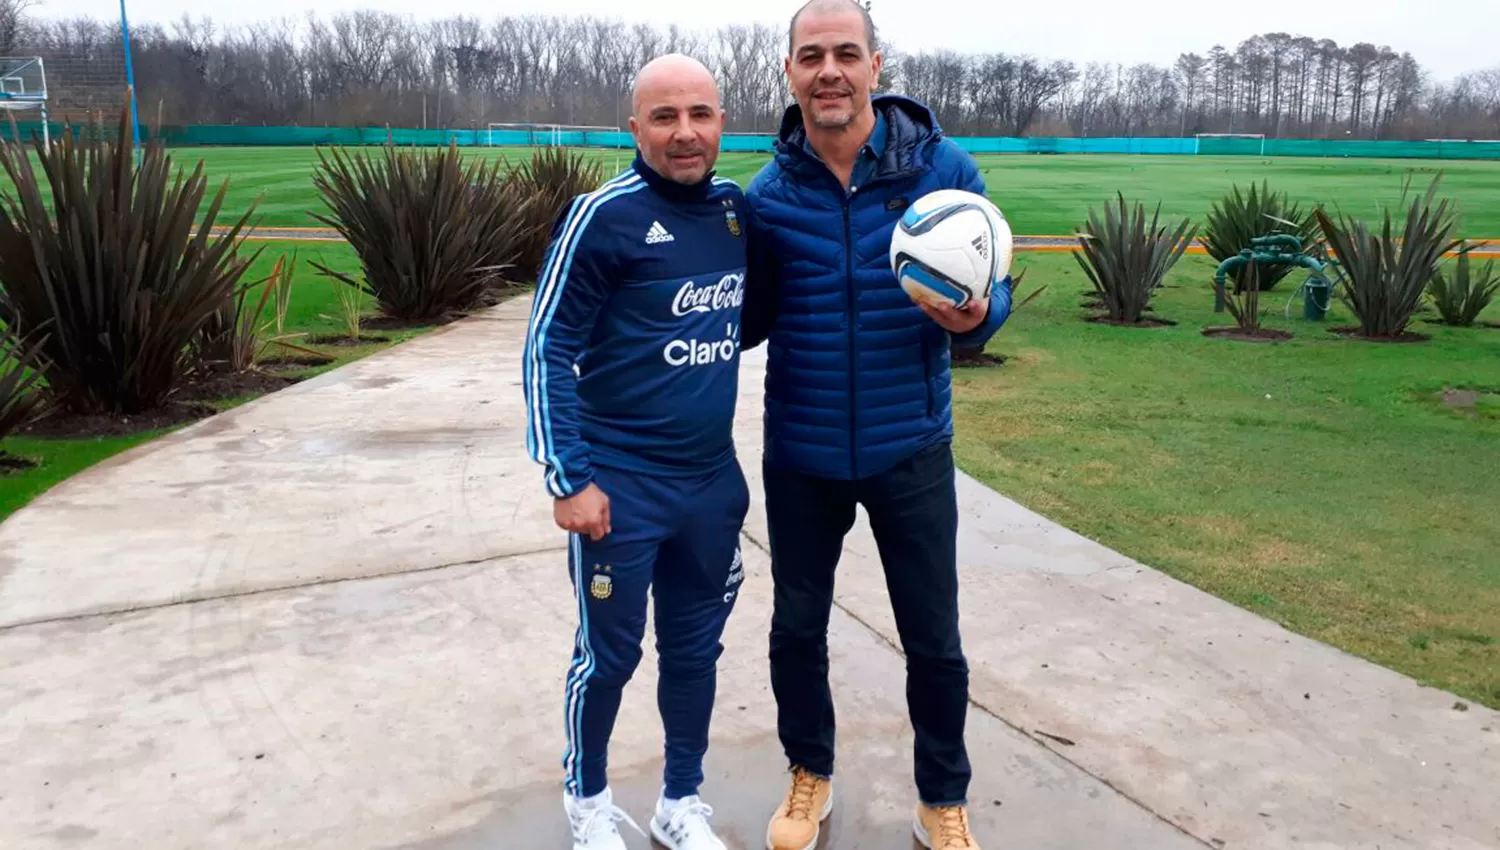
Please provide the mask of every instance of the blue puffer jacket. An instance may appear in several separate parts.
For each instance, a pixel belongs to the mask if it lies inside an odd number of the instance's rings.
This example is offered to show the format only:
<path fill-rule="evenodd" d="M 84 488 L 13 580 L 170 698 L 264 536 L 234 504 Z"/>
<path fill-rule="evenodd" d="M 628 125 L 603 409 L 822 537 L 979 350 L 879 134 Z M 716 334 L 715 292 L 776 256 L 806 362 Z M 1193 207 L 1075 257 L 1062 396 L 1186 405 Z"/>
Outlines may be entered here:
<path fill-rule="evenodd" d="M 768 341 L 768 371 L 765 383 L 765 451 L 768 462 L 811 475 L 845 481 L 882 473 L 922 449 L 952 436 L 950 342 L 980 347 L 1002 326 L 1010 310 L 1009 280 L 994 288 L 986 321 L 974 331 L 954 339 L 913 304 L 899 286 L 889 265 L 889 242 L 893 228 L 909 203 L 934 190 L 952 187 L 984 194 L 984 182 L 971 157 L 943 134 L 930 110 L 909 98 L 884 94 L 873 99 L 878 123 L 846 190 L 807 145 L 799 108 L 794 105 L 785 114 L 773 158 L 752 181 L 746 192 L 751 243 L 742 345 L 747 348 Z"/>

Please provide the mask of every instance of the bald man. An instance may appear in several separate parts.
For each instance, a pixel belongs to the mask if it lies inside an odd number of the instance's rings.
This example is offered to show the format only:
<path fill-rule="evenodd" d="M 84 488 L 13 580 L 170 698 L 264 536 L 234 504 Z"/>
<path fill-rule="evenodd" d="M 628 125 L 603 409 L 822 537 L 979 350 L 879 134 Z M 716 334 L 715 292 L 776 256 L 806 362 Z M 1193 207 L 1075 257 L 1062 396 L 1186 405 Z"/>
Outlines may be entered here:
<path fill-rule="evenodd" d="M 714 78 L 701 63 L 672 54 L 650 62 L 637 75 L 629 124 L 638 151 L 630 168 L 574 202 L 556 224 L 537 286 L 523 362 L 529 453 L 542 466 L 557 525 L 568 533 L 568 565 L 580 618 L 565 687 L 564 803 L 577 850 L 624 850 L 616 822 L 636 823 L 613 803 L 606 775 L 607 751 L 623 688 L 641 659 L 648 589 L 652 590 L 659 661 L 658 705 L 665 733 L 664 784 L 649 827 L 656 840 L 671 850 L 725 850 L 708 822 L 713 810 L 699 797 L 723 631 L 744 576 L 737 542 L 750 497 L 732 442 L 746 259 L 740 187 L 714 174 L 724 119 Z"/>

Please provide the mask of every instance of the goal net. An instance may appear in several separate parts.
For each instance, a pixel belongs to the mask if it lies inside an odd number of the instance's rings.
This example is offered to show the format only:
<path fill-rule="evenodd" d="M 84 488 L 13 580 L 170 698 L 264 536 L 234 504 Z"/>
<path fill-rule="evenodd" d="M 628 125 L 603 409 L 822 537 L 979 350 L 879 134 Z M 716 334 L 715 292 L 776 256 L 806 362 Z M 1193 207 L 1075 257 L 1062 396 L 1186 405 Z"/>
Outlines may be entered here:
<path fill-rule="evenodd" d="M 1200 155 L 1265 155 L 1265 135 L 1261 133 L 1200 133 L 1195 135 L 1194 153 Z"/>
<path fill-rule="evenodd" d="M 634 142 L 628 133 L 616 127 L 605 126 L 538 123 L 488 123 L 487 128 L 486 145 L 491 146 L 554 146 L 577 147 L 615 147 L 628 146 Z"/>
<path fill-rule="evenodd" d="M 11 138 L 10 120 L 14 120 L 20 133 L 19 142 L 39 137 L 50 144 L 66 126 L 78 137 L 107 137 L 117 130 L 123 111 L 130 103 L 122 44 L 105 42 L 59 46 L 38 43 L 16 47 L 14 55 L 0 56 L 0 107 L 9 113 L 0 117 L 0 137 Z M 140 117 L 144 128 L 147 115 L 143 106 Z"/>
<path fill-rule="evenodd" d="M 22 124 L 25 116 L 34 113 L 45 145 L 50 145 L 47 85 L 44 63 L 42 57 L 0 57 L 0 108 L 6 111 L 6 131 L 10 120 L 15 120 L 18 125 Z"/>

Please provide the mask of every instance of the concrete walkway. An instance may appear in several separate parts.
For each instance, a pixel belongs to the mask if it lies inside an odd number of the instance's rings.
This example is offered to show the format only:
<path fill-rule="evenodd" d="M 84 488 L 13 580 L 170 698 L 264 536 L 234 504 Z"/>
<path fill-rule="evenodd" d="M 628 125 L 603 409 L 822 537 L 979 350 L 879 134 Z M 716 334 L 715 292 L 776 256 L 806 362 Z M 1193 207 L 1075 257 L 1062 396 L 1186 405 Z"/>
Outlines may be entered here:
<path fill-rule="evenodd" d="M 566 848 L 559 803 L 563 671 L 572 645 L 573 614 L 560 537 L 524 448 L 519 358 L 529 301 L 518 300 L 148 444 L 71 479 L 0 527 L 0 848 Z M 1066 531 L 964 477 L 961 555 L 965 637 L 974 679 L 970 729 L 976 826 L 987 850 L 1175 850 L 1179 848 L 1500 848 L 1500 714 L 1474 706 L 1456 711 L 1454 697 L 1296 636 Z M 830 637 L 840 724 L 840 792 L 827 847 L 910 849 L 910 729 L 904 714 L 902 661 L 874 546 L 862 522 L 849 540 Z M 738 433 L 755 503 L 747 530 L 747 586 L 726 640 L 706 789 L 731 847 L 757 849 L 783 780 L 765 664 L 770 591 L 759 490 L 759 351 L 747 355 Z M 624 702 L 610 764 L 618 795 L 643 824 L 657 787 L 661 747 L 651 642 Z"/>

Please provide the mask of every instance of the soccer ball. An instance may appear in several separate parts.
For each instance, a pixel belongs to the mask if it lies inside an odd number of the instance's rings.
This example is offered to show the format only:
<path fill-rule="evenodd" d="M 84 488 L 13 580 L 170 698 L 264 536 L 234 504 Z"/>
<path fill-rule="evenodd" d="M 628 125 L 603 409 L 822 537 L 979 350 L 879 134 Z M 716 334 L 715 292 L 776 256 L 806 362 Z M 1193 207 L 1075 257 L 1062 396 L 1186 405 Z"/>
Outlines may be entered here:
<path fill-rule="evenodd" d="M 892 269 L 901 287 L 914 302 L 946 302 L 961 308 L 974 299 L 987 299 L 993 287 L 1003 281 L 1009 272 L 1013 251 L 1013 234 L 1002 212 L 982 195 L 961 190 L 943 189 L 922 196 L 906 210 L 893 231 L 889 252 Z"/>

